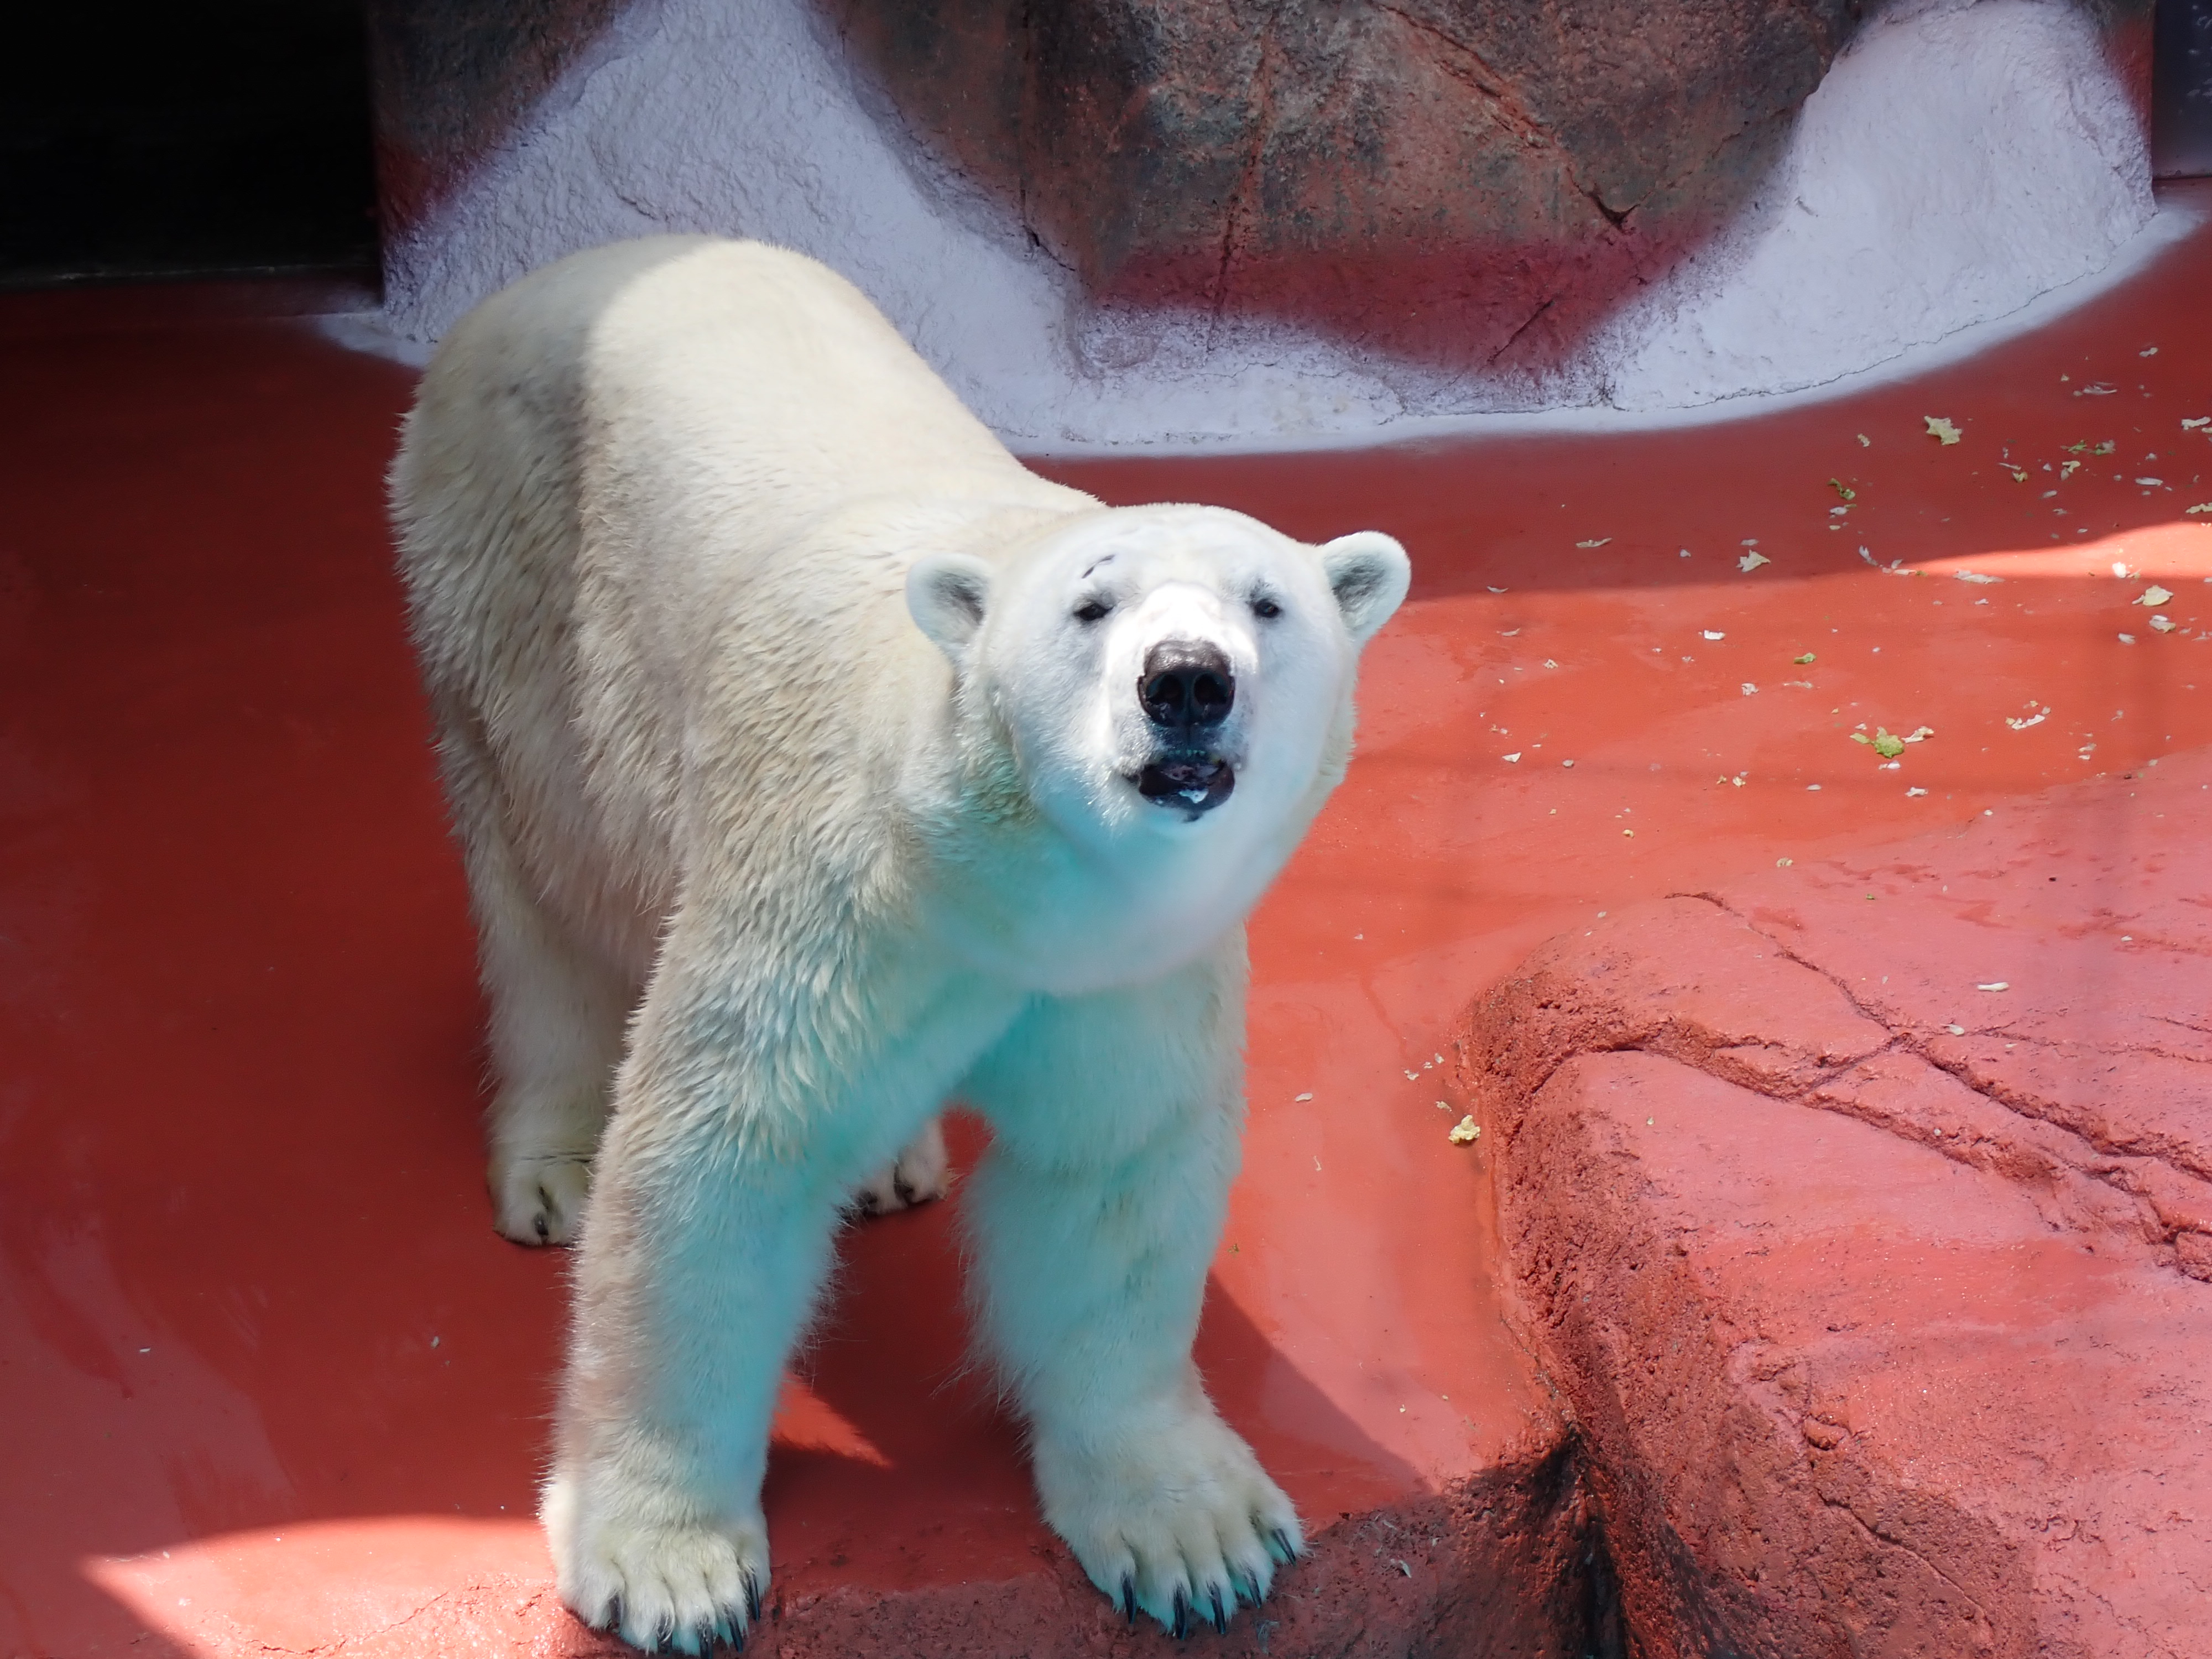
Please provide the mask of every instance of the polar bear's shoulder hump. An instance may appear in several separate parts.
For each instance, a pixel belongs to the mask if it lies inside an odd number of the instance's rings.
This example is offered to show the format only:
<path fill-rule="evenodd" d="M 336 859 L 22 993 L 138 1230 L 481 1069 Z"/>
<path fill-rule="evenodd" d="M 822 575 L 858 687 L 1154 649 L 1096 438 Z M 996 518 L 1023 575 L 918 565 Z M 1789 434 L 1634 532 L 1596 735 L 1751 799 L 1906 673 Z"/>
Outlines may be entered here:
<path fill-rule="evenodd" d="M 616 244 L 568 257 L 497 295 L 455 331 L 450 359 L 501 360 L 530 376 L 529 361 L 574 363 L 577 394 L 612 441 L 623 428 L 657 445 L 677 438 L 712 449 L 733 440 L 755 459 L 845 457 L 840 464 L 881 477 L 904 465 L 1018 470 L 1002 446 L 853 283 L 804 254 L 766 244 L 698 236 L 665 236 Z"/>

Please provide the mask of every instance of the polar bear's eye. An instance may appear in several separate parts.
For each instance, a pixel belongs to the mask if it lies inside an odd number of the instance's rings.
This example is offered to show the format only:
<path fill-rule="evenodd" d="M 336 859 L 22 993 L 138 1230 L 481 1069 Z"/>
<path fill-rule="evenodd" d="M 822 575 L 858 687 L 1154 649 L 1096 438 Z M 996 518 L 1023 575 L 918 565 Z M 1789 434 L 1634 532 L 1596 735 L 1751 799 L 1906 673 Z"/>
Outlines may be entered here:
<path fill-rule="evenodd" d="M 1280 606 L 1271 599 L 1262 596 L 1253 599 L 1250 603 L 1250 609 L 1255 616 L 1263 620 L 1275 618 L 1280 615 Z"/>
<path fill-rule="evenodd" d="M 1085 603 L 1073 613 L 1076 620 L 1087 624 L 1096 623 L 1109 615 L 1111 606 L 1099 600 L 1092 599 Z"/>

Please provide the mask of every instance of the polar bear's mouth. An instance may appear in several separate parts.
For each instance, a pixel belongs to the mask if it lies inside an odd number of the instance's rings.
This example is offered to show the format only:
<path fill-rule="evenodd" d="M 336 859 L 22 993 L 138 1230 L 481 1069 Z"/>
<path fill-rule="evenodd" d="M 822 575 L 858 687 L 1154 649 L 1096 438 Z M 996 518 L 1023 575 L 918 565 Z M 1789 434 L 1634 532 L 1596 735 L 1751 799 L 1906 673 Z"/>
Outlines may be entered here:
<path fill-rule="evenodd" d="M 1231 794 L 1235 781 L 1234 769 L 1228 762 L 1216 756 L 1190 755 L 1166 757 L 1145 765 L 1133 779 L 1141 794 L 1152 804 L 1180 809 L 1193 819 L 1221 805 Z"/>

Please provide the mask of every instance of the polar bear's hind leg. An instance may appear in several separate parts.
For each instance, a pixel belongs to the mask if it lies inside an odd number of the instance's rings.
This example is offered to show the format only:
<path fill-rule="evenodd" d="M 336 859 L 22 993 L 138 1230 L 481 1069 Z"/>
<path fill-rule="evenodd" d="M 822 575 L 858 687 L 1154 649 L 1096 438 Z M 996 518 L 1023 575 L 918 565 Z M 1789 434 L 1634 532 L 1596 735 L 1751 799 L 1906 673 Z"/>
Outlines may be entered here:
<path fill-rule="evenodd" d="M 515 1243 L 529 1245 L 573 1243 L 579 1231 L 627 1019 L 637 988 L 545 912 L 530 891 L 497 823 L 463 823 L 470 888 L 477 923 L 481 975 L 489 1006 L 489 1035 L 497 1090 L 489 1116 L 487 1178 L 499 1232 Z"/>

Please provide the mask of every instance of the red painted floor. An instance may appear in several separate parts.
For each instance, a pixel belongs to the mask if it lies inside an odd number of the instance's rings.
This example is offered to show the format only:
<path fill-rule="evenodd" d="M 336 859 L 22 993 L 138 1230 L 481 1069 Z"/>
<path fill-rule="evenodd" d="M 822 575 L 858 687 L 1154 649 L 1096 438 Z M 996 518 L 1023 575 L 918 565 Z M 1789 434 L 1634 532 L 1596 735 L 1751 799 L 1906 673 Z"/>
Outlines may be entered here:
<path fill-rule="evenodd" d="M 380 518 L 380 479 L 410 377 L 283 323 L 138 320 L 130 332 L 0 336 L 0 1655 L 216 1654 L 332 1645 L 434 1651 L 496 1592 L 512 1626 L 469 1625 L 483 1651 L 559 1650 L 531 1510 L 562 1316 L 564 1261 L 496 1239 L 480 1186 L 478 1010 L 459 868 L 445 838 Z M 1468 1476 L 1545 1431 L 1551 1407 L 1498 1321 L 1483 1154 L 1446 1139 L 1462 1108 L 1434 1083 L 1433 1057 L 1464 1005 L 1535 942 L 1614 904 L 1965 820 L 2044 787 L 2212 742 L 2212 228 L 2076 314 L 1968 362 L 1815 407 L 1658 434 L 1512 438 L 1339 455 L 1058 464 L 1048 470 L 1111 498 L 1215 500 L 1312 536 L 1371 525 L 1403 537 L 1416 558 L 1415 599 L 1369 653 L 1361 754 L 1346 786 L 1256 922 L 1249 1158 L 1215 1276 L 1200 1357 L 1224 1407 L 1316 1522 Z M 786 1414 L 768 1497 L 781 1594 L 1003 1578 L 1047 1551 L 1012 1431 L 955 1372 L 962 1340 L 945 1214 L 923 1212 L 850 1232 L 840 1292 Z M 1856 728 L 1929 735 L 1886 769 Z"/>

